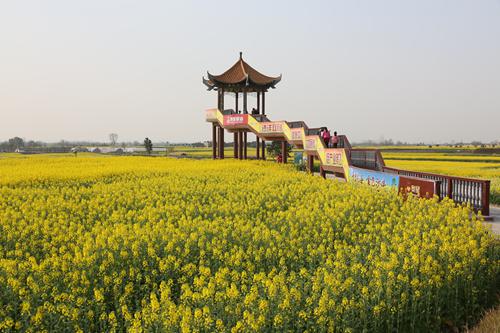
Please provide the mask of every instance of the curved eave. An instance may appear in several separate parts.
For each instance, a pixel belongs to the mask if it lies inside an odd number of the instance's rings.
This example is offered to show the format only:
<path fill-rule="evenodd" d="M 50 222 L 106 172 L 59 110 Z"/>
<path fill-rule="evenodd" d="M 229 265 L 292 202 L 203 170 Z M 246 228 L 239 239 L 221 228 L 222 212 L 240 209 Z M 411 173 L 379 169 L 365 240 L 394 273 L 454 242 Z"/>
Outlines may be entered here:
<path fill-rule="evenodd" d="M 203 84 L 207 86 L 208 90 L 213 90 L 215 87 L 214 83 L 210 80 L 208 80 L 203 77 L 202 76 Z"/>
<path fill-rule="evenodd" d="M 208 72 L 207 71 L 207 75 L 210 81 L 211 81 L 215 84 L 220 83 L 218 84 L 227 85 L 235 85 L 246 84 L 247 80 L 247 77 L 245 76 L 238 80 L 230 81 L 220 79 L 220 77 L 223 75 L 213 75 Z"/>
<path fill-rule="evenodd" d="M 274 89 L 276 84 L 280 82 L 282 78 L 282 74 L 279 77 L 273 78 L 267 82 L 257 82 L 253 81 L 251 77 L 242 80 L 237 82 L 228 82 L 217 79 L 217 76 L 212 75 L 207 72 L 208 80 L 203 77 L 203 83 L 211 90 L 217 87 L 240 86 L 247 87 L 251 86 L 255 87 L 270 88 Z"/>

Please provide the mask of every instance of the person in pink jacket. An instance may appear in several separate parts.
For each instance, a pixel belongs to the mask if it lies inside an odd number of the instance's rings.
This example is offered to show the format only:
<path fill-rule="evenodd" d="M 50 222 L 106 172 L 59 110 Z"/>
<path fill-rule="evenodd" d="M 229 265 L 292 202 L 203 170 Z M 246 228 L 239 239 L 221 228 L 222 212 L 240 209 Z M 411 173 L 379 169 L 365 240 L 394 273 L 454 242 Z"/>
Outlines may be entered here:
<path fill-rule="evenodd" d="M 337 135 L 337 133 L 338 132 L 334 131 L 334 134 L 331 139 L 331 143 L 333 148 L 337 148 L 338 147 L 338 143 L 339 139 Z"/>

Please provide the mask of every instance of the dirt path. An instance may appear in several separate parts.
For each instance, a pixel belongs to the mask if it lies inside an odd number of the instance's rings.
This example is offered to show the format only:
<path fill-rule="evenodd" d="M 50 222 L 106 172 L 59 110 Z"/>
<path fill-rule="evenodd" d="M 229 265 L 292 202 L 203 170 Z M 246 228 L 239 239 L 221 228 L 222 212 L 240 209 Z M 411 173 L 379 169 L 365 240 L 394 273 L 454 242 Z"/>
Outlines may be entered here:
<path fill-rule="evenodd" d="M 493 219 L 490 221 L 485 221 L 484 223 L 491 226 L 492 230 L 496 235 L 500 235 L 500 206 L 490 205 L 490 215 Z"/>

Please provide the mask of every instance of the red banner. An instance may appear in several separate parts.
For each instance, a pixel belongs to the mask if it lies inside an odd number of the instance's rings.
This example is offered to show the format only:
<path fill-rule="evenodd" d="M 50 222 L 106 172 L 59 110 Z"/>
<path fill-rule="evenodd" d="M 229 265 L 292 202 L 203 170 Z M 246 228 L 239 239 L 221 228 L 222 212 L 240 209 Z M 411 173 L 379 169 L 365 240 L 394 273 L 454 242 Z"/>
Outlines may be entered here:
<path fill-rule="evenodd" d="M 302 140 L 302 133 L 303 129 L 301 128 L 294 128 L 290 130 L 292 131 L 291 132 L 292 140 Z"/>
<path fill-rule="evenodd" d="M 249 124 L 248 123 L 248 115 L 246 114 L 235 114 L 233 115 L 224 115 L 223 124 L 225 126 L 245 125 Z"/>
<path fill-rule="evenodd" d="M 437 186 L 435 181 L 428 179 L 424 179 L 404 176 L 400 175 L 399 188 L 399 192 L 405 195 L 412 194 L 419 197 L 424 198 L 431 198 L 435 195 L 439 195 Z"/>
<path fill-rule="evenodd" d="M 316 137 L 306 137 L 305 147 L 303 147 L 307 150 L 315 150 L 316 148 Z"/>

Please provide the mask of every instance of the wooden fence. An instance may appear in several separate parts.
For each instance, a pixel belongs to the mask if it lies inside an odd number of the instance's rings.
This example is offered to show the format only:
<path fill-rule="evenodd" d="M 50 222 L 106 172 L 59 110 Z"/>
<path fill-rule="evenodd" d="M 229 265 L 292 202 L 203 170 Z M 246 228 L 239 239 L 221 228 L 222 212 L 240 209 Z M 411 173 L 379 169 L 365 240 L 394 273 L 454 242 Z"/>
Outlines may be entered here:
<path fill-rule="evenodd" d="M 437 180 L 441 182 L 440 185 L 439 197 L 442 198 L 447 197 L 459 203 L 470 203 L 473 208 L 477 211 L 481 211 L 484 216 L 489 216 L 490 180 L 484 180 L 450 176 L 431 173 L 404 170 L 383 166 L 382 168 L 384 172 L 388 172 L 406 176 Z"/>

